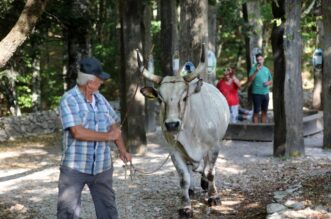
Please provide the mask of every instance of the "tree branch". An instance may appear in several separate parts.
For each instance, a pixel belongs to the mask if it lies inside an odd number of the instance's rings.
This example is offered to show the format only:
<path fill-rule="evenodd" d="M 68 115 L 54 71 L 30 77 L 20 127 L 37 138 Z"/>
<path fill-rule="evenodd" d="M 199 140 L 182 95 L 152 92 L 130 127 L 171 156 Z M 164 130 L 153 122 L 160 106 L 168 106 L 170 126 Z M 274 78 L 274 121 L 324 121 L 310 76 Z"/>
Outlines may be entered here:
<path fill-rule="evenodd" d="M 17 48 L 21 46 L 29 35 L 35 26 L 39 18 L 42 14 L 45 9 L 47 0 L 27 0 L 27 1 L 23 10 L 15 25 L 7 35 L 0 43 L 0 68 L 4 67 L 8 61 L 13 55 L 17 49 Z"/>

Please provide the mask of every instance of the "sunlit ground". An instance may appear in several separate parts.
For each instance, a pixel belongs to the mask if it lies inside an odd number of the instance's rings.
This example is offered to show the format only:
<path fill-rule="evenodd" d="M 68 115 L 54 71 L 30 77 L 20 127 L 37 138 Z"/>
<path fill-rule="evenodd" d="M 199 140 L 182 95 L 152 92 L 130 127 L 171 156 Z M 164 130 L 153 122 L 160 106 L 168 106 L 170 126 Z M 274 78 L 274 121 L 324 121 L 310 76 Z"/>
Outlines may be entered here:
<path fill-rule="evenodd" d="M 302 182 L 304 194 L 300 197 L 308 206 L 329 205 L 330 201 L 330 174 L 318 175 L 330 169 L 331 152 L 321 150 L 321 136 L 313 136 L 305 140 L 306 148 L 306 158 L 282 160 L 272 157 L 272 143 L 236 141 L 224 141 L 216 166 L 216 184 L 222 199 L 222 205 L 209 208 L 206 204 L 207 197 L 200 187 L 200 174 L 194 174 L 196 193 L 192 199 L 194 218 L 249 218 L 255 219 L 266 218 L 266 205 L 272 202 L 272 193 L 285 188 L 293 183 Z M 13 215 L 21 214 L 26 216 L 22 218 L 55 218 L 56 210 L 57 188 L 61 148 L 60 141 L 60 134 L 40 136 L 21 140 L 0 143 L 0 218 L 17 218 Z M 116 158 L 114 165 L 114 188 L 117 194 L 117 200 L 120 214 L 125 218 L 172 218 L 176 218 L 177 213 L 176 209 L 180 206 L 180 189 L 177 175 L 174 167 L 170 159 L 163 164 L 168 155 L 163 138 L 158 134 L 148 135 L 150 142 L 146 154 L 134 157 L 133 162 L 134 167 L 142 172 L 154 172 L 146 176 L 137 171 L 134 176 L 130 177 L 130 168 L 125 169 L 122 162 Z M 82 198 L 82 218 L 95 218 L 94 208 L 88 189 L 85 187 Z M 312 210 L 311 214 L 319 214 L 318 210 Z"/>

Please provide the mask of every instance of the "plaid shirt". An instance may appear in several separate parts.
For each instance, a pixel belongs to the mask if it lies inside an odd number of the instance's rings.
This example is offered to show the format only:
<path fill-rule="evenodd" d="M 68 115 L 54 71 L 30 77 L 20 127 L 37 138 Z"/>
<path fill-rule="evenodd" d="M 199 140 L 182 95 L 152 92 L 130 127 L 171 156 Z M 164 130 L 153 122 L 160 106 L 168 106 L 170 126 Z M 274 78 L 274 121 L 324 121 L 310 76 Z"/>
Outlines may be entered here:
<path fill-rule="evenodd" d="M 95 100 L 95 106 L 94 108 L 90 102 L 89 104 L 77 86 L 76 86 L 64 94 L 61 100 L 59 108 L 60 116 L 63 128 L 63 151 L 61 165 L 69 167 L 83 173 L 91 174 L 95 175 L 111 168 L 111 156 L 110 141 L 81 141 L 74 138 L 69 129 L 70 127 L 80 125 L 87 129 L 99 132 L 107 132 L 113 124 L 119 121 L 119 118 L 106 99 L 97 91 L 93 96 Z"/>

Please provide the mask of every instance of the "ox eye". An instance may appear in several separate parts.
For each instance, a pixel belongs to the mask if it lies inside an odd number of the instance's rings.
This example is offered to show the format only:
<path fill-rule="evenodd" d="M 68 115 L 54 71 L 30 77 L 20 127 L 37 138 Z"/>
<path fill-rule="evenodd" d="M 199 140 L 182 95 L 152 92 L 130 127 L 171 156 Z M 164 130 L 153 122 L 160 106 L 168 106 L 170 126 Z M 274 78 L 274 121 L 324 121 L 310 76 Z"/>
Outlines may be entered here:
<path fill-rule="evenodd" d="M 187 97 L 186 95 L 183 99 L 184 103 L 185 102 L 187 101 Z"/>

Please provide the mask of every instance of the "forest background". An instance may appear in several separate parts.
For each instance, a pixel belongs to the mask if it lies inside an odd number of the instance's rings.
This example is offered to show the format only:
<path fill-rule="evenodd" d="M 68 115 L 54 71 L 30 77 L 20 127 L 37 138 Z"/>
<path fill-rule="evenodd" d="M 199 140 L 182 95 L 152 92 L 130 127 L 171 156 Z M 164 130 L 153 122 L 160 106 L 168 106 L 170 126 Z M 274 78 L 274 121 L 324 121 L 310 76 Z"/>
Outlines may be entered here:
<path fill-rule="evenodd" d="M 102 87 L 102 92 L 110 101 L 119 99 L 121 69 L 120 44 L 120 25 L 119 2 L 111 0 L 76 1 L 54 0 L 49 1 L 45 10 L 31 34 L 21 47 L 17 51 L 0 73 L 0 116 L 12 115 L 52 109 L 56 108 L 62 95 L 68 87 L 67 73 L 70 69 L 71 52 L 69 48 L 75 39 L 78 45 L 83 44 L 92 51 L 88 52 L 101 60 L 105 71 L 111 73 L 112 79 Z M 247 37 L 258 34 L 262 39 L 262 49 L 266 59 L 266 65 L 273 71 L 273 58 L 270 38 L 274 21 L 270 1 L 257 1 L 258 8 L 248 8 L 248 14 L 257 13 L 256 19 L 262 31 L 256 34 L 257 26 L 245 19 L 246 1 L 242 0 L 236 0 L 230 1 L 224 0 L 222 1 L 209 1 L 209 5 L 213 6 L 215 10 L 208 13 L 214 13 L 217 22 L 216 42 L 214 50 L 217 57 L 217 79 L 221 76 L 227 66 L 235 66 L 240 79 L 245 81 L 250 65 L 246 57 L 247 49 Z M 303 0 L 302 4 L 301 25 L 301 34 L 303 39 L 302 72 L 304 89 L 312 89 L 313 70 L 312 57 L 314 50 L 320 46 L 318 21 L 322 19 L 319 11 L 320 1 Z M 152 11 L 150 30 L 155 64 L 155 73 L 161 76 L 160 60 L 162 59 L 160 51 L 160 35 L 161 31 L 160 12 L 160 2 L 152 0 L 145 0 L 143 4 L 148 4 Z M 24 0 L 5 0 L 0 2 L 0 39 L 4 38 L 16 22 L 25 4 Z"/>
<path fill-rule="evenodd" d="M 329 38 L 331 33 L 330 0 L 238 0 L 234 1 L 222 0 L 217 1 L 197 0 L 142 1 L 130 0 L 115 1 L 107 0 L 74 0 L 70 1 L 56 0 L 52 1 L 42 0 L 7 0 L 1 2 L 1 33 L 3 38 L 0 42 L 0 68 L 4 69 L 1 73 L 0 89 L 1 115 L 10 115 L 18 116 L 24 113 L 37 112 L 56 108 L 63 93 L 75 85 L 79 60 L 85 56 L 95 56 L 103 62 L 105 71 L 110 72 L 112 77 L 101 90 L 109 100 L 119 100 L 122 130 L 127 146 L 132 153 L 142 153 L 147 142 L 146 133 L 155 129 L 155 120 L 156 104 L 142 96 L 137 90 L 146 85 L 138 70 L 136 48 L 140 50 L 144 58 L 144 66 L 150 68 L 153 59 L 155 73 L 163 76 L 175 74 L 173 58 L 179 57 L 179 66 L 183 66 L 185 62 L 192 61 L 194 65 L 198 65 L 201 49 L 213 51 L 217 58 L 217 69 L 211 73 L 206 71 L 200 76 L 205 82 L 214 83 L 219 78 L 226 67 L 232 66 L 236 68 L 238 77 L 245 83 L 247 74 L 253 63 L 255 48 L 260 48 L 266 59 L 266 64 L 273 73 L 273 77 L 274 145 L 275 156 L 296 156 L 304 154 L 303 129 L 303 89 L 313 89 L 312 105 L 316 110 L 331 111 L 330 72 L 331 59 Z M 331 116 L 327 112 L 323 116 L 323 147 L 331 148 Z M 320 47 L 326 52 L 318 56 L 324 60 L 313 68 L 312 61 L 313 52 Z"/>

